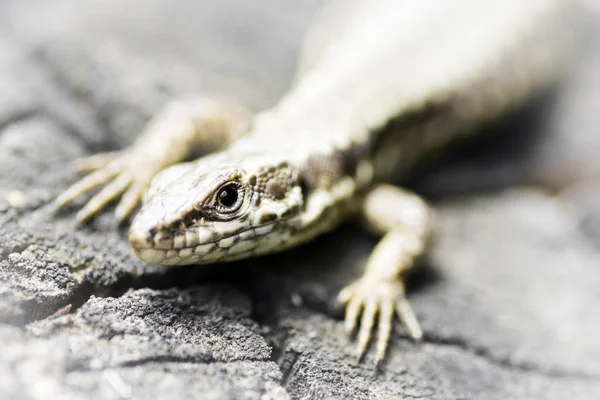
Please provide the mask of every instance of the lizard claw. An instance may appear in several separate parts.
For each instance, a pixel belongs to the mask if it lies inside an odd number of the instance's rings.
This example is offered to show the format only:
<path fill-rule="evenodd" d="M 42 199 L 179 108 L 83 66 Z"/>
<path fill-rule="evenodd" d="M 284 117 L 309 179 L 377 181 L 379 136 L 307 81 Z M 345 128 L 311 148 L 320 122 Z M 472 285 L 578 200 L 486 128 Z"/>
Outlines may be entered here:
<path fill-rule="evenodd" d="M 363 359 L 377 321 L 376 363 L 379 364 L 384 358 L 390 338 L 395 311 L 403 323 L 409 335 L 416 341 L 420 341 L 422 337 L 422 331 L 413 310 L 405 296 L 404 284 L 398 280 L 393 281 L 363 278 L 343 289 L 337 298 L 341 303 L 346 305 L 345 328 L 348 335 L 352 335 L 356 328 L 360 316 L 360 325 L 358 335 L 358 346 L 357 357 L 359 362 Z"/>

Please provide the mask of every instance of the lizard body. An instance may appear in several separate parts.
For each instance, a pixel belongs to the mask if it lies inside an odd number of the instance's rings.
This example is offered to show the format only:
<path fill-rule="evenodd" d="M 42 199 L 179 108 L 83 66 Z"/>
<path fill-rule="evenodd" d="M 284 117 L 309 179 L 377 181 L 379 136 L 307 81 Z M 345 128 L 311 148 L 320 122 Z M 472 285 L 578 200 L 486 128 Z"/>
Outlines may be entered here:
<path fill-rule="evenodd" d="M 109 183 L 82 208 L 77 219 L 84 223 L 110 201 L 122 195 L 116 214 L 121 221 L 131 213 L 148 187 L 143 206 L 131 224 L 129 240 L 137 255 L 144 260 L 165 264 L 196 264 L 229 261 L 283 250 L 305 242 L 357 215 L 363 218 L 371 230 L 382 237 L 367 264 L 364 277 L 340 292 L 340 300 L 347 305 L 345 328 L 352 333 L 359 319 L 359 356 L 363 356 L 373 329 L 378 323 L 377 360 L 383 359 L 396 312 L 412 338 L 421 339 L 422 332 L 404 293 L 401 275 L 424 253 L 432 226 L 432 212 L 418 196 L 385 183 L 395 180 L 414 165 L 488 120 L 502 115 L 548 85 L 560 69 L 566 42 L 564 15 L 570 3 L 566 0 L 444 1 L 355 0 L 338 2 L 327 6 L 308 35 L 294 85 L 275 107 L 253 116 L 241 106 L 205 98 L 176 101 L 155 118 L 130 149 L 90 157 L 81 163 L 82 170 L 95 171 L 66 191 L 55 201 L 58 209 L 76 197 L 104 183 Z M 218 150 L 193 162 L 180 164 L 196 146 Z"/>

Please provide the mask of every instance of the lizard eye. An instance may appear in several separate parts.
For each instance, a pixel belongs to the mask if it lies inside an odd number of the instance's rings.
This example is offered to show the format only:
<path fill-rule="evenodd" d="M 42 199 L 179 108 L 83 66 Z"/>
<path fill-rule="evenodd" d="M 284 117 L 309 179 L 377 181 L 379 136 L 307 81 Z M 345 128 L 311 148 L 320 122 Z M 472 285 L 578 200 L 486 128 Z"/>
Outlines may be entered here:
<path fill-rule="evenodd" d="M 216 200 L 218 208 L 222 211 L 231 212 L 237 210 L 242 202 L 243 193 L 240 193 L 240 189 L 239 185 L 233 184 L 228 184 L 219 189 L 216 196 Z"/>

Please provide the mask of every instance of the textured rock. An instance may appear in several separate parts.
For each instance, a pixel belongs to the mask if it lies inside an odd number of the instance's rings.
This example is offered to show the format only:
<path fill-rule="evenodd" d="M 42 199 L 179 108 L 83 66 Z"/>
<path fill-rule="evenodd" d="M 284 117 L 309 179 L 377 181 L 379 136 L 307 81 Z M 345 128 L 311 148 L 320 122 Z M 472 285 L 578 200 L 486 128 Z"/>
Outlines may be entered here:
<path fill-rule="evenodd" d="M 421 346 L 411 343 L 397 325 L 386 362 L 376 371 L 371 353 L 358 365 L 353 342 L 345 338 L 335 297 L 338 290 L 359 275 L 376 240 L 351 225 L 301 248 L 282 254 L 209 268 L 169 268 L 146 264 L 131 254 L 122 229 L 115 228 L 108 212 L 84 229 L 75 229 L 72 209 L 52 217 L 45 206 L 76 178 L 70 162 L 89 153 L 127 146 L 139 132 L 149 116 L 173 96 L 191 92 L 223 92 L 259 110 L 273 103 L 290 82 L 300 39 L 319 1 L 216 2 L 147 0 L 84 2 L 72 0 L 7 0 L 0 3 L 0 344 L 0 399 L 206 398 L 211 399 L 386 399 L 407 398 L 454 399 L 600 399 L 600 296 L 600 221 L 594 175 L 600 143 L 599 96 L 600 23 L 591 23 L 571 75 L 554 93 L 490 130 L 498 133 L 420 176 L 412 185 L 435 197 L 440 221 L 439 237 L 424 268 L 409 277 L 409 294 L 427 336 Z M 588 19 L 600 21 L 597 8 L 589 7 Z"/>
<path fill-rule="evenodd" d="M 102 298 L 92 297 L 74 313 L 46 319 L 29 325 L 26 329 L 27 338 L 23 339 L 23 332 L 15 328 L 4 327 L 0 332 L 0 336 L 9 351 L 3 355 L 4 382 L 0 386 L 0 392 L 16 398 L 88 398 L 91 392 L 95 398 L 115 399 L 124 397 L 147 398 L 165 398 L 174 392 L 182 398 L 199 396 L 212 399 L 227 397 L 233 398 L 243 393 L 245 398 L 288 398 L 287 392 L 280 386 L 281 374 L 276 364 L 269 360 L 271 350 L 258 333 L 258 325 L 248 318 L 250 306 L 247 298 L 233 290 L 216 285 L 212 287 L 179 290 L 156 291 L 145 289 L 130 291 L 118 298 Z"/>

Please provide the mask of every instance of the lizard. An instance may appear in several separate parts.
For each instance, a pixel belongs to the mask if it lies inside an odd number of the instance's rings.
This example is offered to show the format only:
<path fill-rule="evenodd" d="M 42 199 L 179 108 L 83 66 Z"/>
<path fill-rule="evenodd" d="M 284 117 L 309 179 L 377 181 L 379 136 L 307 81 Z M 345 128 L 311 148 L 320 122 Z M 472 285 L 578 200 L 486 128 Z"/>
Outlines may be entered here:
<path fill-rule="evenodd" d="M 347 0 L 326 4 L 308 33 L 301 51 L 296 78 L 287 93 L 273 107 L 255 114 L 236 102 L 196 95 L 174 100 L 153 118 L 130 148 L 93 155 L 78 162 L 80 171 L 90 173 L 54 199 L 54 209 L 60 210 L 82 195 L 104 185 L 77 214 L 77 223 L 86 223 L 110 203 L 120 198 L 114 214 L 117 221 L 127 221 L 141 201 L 142 206 L 130 224 L 128 240 L 137 257 L 149 262 L 169 265 L 202 264 L 233 261 L 280 251 L 301 245 L 353 218 L 361 219 L 369 230 L 381 238 L 366 263 L 364 275 L 340 291 L 338 299 L 345 307 L 344 328 L 349 335 L 357 334 L 357 355 L 360 362 L 376 332 L 375 356 L 378 364 L 385 356 L 396 315 L 412 339 L 421 341 L 424 334 L 405 291 L 404 274 L 419 264 L 434 234 L 434 210 L 418 195 L 395 184 L 418 164 L 426 161 L 451 144 L 474 135 L 484 123 L 506 114 L 552 84 L 563 68 L 569 34 L 564 18 L 572 6 L 568 0 L 457 0 L 450 2 L 443 0 Z M 188 162 L 195 149 L 202 149 L 208 154 Z"/>

